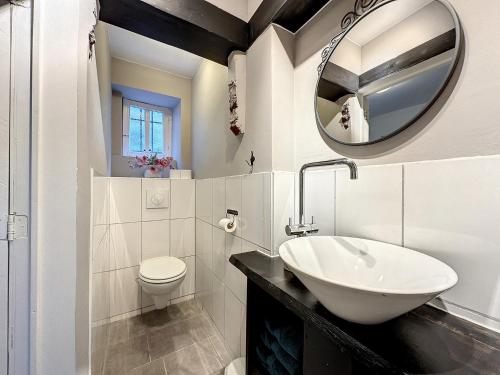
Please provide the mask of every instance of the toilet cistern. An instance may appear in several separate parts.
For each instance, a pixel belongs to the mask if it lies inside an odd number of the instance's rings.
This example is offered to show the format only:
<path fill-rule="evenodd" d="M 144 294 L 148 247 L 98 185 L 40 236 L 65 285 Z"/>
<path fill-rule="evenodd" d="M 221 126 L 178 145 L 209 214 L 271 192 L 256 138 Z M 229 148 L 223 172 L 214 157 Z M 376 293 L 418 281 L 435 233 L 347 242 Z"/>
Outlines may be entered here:
<path fill-rule="evenodd" d="M 289 224 L 285 227 L 285 231 L 288 236 L 305 236 L 312 233 L 317 233 L 319 230 L 318 224 L 314 223 L 314 218 L 313 216 L 310 223 L 305 223 L 304 210 L 304 179 L 306 170 L 312 168 L 328 166 L 344 165 L 348 167 L 350 171 L 350 179 L 355 181 L 358 177 L 358 170 L 355 162 L 345 158 L 337 159 L 308 163 L 303 165 L 300 170 L 299 175 L 299 223 L 295 225 L 292 221 L 292 218 L 289 218 Z"/>

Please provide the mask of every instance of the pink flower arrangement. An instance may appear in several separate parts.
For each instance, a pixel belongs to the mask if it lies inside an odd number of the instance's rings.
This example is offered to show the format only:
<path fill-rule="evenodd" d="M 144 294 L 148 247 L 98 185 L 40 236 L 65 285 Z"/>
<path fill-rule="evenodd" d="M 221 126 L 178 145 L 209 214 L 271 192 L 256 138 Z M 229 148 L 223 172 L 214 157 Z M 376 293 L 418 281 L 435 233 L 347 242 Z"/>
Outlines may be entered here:
<path fill-rule="evenodd" d="M 173 169 L 172 163 L 174 159 L 172 157 L 158 158 L 156 153 L 149 156 L 145 155 L 141 156 L 136 156 L 134 160 L 129 162 L 129 167 L 133 169 L 138 168 L 146 167 L 152 171 L 157 171 L 168 168 Z"/>

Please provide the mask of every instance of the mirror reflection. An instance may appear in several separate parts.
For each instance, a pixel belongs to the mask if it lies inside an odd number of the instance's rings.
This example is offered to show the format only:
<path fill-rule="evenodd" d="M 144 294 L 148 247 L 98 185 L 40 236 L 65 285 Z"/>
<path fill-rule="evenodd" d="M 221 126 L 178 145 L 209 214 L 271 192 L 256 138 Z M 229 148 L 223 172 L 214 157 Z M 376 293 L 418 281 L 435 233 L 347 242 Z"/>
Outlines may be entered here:
<path fill-rule="evenodd" d="M 423 114 L 438 97 L 451 75 L 456 64 L 459 32 L 454 16 L 448 6 L 438 0 L 395 0 L 384 5 L 364 16 L 341 38 L 326 62 L 318 81 L 316 103 L 317 118 L 320 128 L 331 138 L 341 143 L 350 144 L 366 144 L 378 142 L 394 135 L 411 124 Z"/>

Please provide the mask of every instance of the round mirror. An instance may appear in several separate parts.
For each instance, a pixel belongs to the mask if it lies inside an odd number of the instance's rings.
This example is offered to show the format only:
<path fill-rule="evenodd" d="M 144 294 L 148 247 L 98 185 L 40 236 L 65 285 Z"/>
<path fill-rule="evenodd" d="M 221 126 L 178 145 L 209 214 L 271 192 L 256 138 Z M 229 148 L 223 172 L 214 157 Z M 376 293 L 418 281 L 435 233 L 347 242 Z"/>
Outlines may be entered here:
<path fill-rule="evenodd" d="M 323 61 L 318 69 L 320 74 L 315 95 L 316 118 L 320 129 L 330 138 L 342 144 L 363 145 L 379 142 L 393 136 L 409 126 L 425 113 L 442 92 L 456 67 L 459 56 L 461 33 L 458 17 L 446 0 L 400 0 L 376 1 L 356 0 L 354 11 L 345 16 L 343 22 L 344 32 L 334 38 L 323 54 Z"/>

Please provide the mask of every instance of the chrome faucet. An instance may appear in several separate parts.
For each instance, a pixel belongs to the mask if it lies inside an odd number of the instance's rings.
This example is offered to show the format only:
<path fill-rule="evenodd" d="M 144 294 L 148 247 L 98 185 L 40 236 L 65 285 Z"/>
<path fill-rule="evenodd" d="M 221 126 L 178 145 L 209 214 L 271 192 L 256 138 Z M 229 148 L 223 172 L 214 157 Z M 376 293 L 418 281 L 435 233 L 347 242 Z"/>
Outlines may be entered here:
<path fill-rule="evenodd" d="M 289 224 L 285 227 L 285 231 L 288 236 L 305 236 L 312 233 L 317 233 L 319 230 L 319 226 L 314 222 L 314 218 L 313 216 L 310 223 L 305 223 L 304 210 L 304 183 L 305 171 L 310 168 L 326 166 L 345 165 L 350 168 L 350 180 L 356 180 L 358 177 L 358 172 L 356 163 L 353 160 L 345 159 L 338 159 L 316 162 L 305 164 L 301 167 L 299 174 L 299 224 L 292 224 L 292 218 L 289 219 Z"/>

